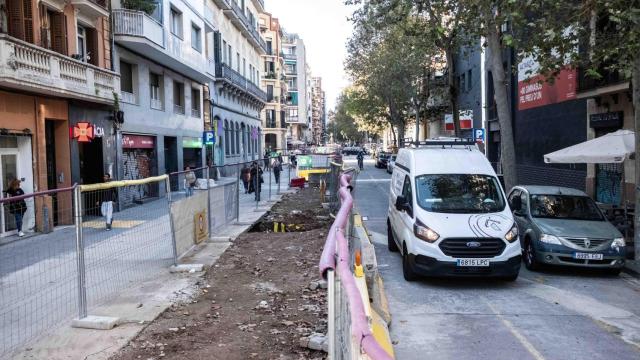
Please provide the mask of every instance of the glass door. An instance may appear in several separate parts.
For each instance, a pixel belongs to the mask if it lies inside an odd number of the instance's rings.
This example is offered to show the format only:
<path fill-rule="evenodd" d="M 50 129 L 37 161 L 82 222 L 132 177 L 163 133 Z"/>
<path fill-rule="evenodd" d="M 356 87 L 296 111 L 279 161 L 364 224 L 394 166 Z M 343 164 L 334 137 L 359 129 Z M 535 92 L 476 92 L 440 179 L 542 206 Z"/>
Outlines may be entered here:
<path fill-rule="evenodd" d="M 2 193 L 2 197 L 8 197 L 6 192 L 9 188 L 9 185 L 12 180 L 19 178 L 18 169 L 18 157 L 17 151 L 5 150 L 0 155 L 0 189 Z M 0 236 L 6 236 L 15 233 L 16 229 L 16 225 L 14 217 L 8 210 L 8 204 L 6 204 L 0 208 Z"/>

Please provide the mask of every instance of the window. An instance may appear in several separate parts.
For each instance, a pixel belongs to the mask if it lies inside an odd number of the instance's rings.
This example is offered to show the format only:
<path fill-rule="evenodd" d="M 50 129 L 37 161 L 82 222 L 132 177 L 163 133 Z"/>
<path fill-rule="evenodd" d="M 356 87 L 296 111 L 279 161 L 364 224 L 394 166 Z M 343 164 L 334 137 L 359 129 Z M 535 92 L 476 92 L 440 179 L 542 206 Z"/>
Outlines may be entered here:
<path fill-rule="evenodd" d="M 122 101 L 128 103 L 137 103 L 135 95 L 136 91 L 134 91 L 135 87 L 135 66 L 127 62 L 120 60 L 121 85 L 121 89 Z"/>
<path fill-rule="evenodd" d="M 225 150 L 225 154 L 228 155 L 230 154 L 230 143 L 229 128 L 229 124 L 227 120 L 225 120 L 224 123 L 224 133 L 225 139 L 224 137 Z"/>
<path fill-rule="evenodd" d="M 412 209 L 413 207 L 413 201 L 412 190 L 411 181 L 409 177 L 410 176 L 405 176 L 402 192 L 402 195 L 410 206 Z M 413 217 L 412 213 L 411 215 L 410 213 L 411 217 Z"/>
<path fill-rule="evenodd" d="M 240 64 L 241 66 L 240 58 L 240 54 L 238 53 L 236 53 L 236 70 L 239 74 L 240 70 Z"/>
<path fill-rule="evenodd" d="M 246 58 L 243 58 L 242 61 L 242 71 L 243 77 L 247 78 L 246 73 Z"/>
<path fill-rule="evenodd" d="M 170 25 L 171 33 L 179 37 L 180 38 L 182 38 L 182 13 L 180 12 L 176 9 L 172 7 L 171 6 L 170 13 Z"/>
<path fill-rule="evenodd" d="M 199 27 L 192 23 L 191 30 L 191 40 L 192 48 L 193 48 L 199 52 L 203 51 L 202 50 L 201 39 L 201 30 Z"/>
<path fill-rule="evenodd" d="M 184 106 L 184 84 L 176 81 L 174 81 L 173 86 L 173 95 L 174 113 L 179 114 L 183 114 L 185 113 Z"/>
<path fill-rule="evenodd" d="M 196 88 L 192 88 L 191 93 L 191 115 L 194 117 L 200 117 L 200 90 Z"/>
<path fill-rule="evenodd" d="M 153 73 L 149 73 L 150 95 L 150 107 L 157 110 L 162 110 L 163 108 L 162 99 L 161 75 Z"/>
<path fill-rule="evenodd" d="M 78 56 L 81 61 L 87 61 L 87 46 L 86 31 L 84 27 L 79 25 L 77 27 L 77 52 Z"/>
<path fill-rule="evenodd" d="M 273 100 L 274 94 L 274 89 L 273 85 L 267 85 L 267 101 L 270 102 Z"/>
<path fill-rule="evenodd" d="M 459 90 L 464 91 L 466 91 L 466 86 L 465 75 L 464 73 L 460 76 L 459 85 Z"/>
<path fill-rule="evenodd" d="M 240 128 L 238 123 L 236 123 L 235 126 L 235 152 L 236 154 L 240 154 Z"/>
<path fill-rule="evenodd" d="M 232 58 L 232 48 L 230 44 L 228 46 L 228 53 L 227 51 L 228 59 L 228 64 L 231 69 L 233 67 Z"/>
<path fill-rule="evenodd" d="M 505 207 L 505 202 L 502 195 L 499 182 L 495 177 L 481 174 L 435 174 L 431 175 L 423 175 L 416 177 L 417 204 L 427 211 L 445 213 L 489 213 L 502 211 Z"/>
<path fill-rule="evenodd" d="M 470 91 L 472 87 L 472 69 L 469 69 L 467 73 L 467 89 Z"/>
<path fill-rule="evenodd" d="M 223 40 L 222 51 L 223 52 L 222 57 L 222 63 L 227 63 L 227 44 L 225 40 Z"/>
<path fill-rule="evenodd" d="M 267 47 L 267 55 L 273 55 L 273 50 L 272 41 L 273 40 L 269 39 L 266 41 Z"/>

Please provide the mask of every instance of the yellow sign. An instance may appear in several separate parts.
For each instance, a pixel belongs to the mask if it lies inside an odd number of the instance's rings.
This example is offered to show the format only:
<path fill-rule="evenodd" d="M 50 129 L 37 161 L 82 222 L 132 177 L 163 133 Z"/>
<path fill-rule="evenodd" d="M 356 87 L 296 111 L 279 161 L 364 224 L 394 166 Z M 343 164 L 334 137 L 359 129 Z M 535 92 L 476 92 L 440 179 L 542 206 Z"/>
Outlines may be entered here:
<path fill-rule="evenodd" d="M 195 214 L 194 218 L 195 234 L 195 244 L 199 244 L 208 238 L 208 227 L 207 216 L 206 211 L 202 211 Z"/>

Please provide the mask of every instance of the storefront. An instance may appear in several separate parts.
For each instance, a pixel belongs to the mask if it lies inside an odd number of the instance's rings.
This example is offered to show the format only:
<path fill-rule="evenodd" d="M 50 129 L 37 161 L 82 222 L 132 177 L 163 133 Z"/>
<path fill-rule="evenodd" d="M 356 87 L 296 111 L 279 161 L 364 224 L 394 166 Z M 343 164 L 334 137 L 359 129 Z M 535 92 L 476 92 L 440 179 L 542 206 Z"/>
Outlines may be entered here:
<path fill-rule="evenodd" d="M 156 140 L 155 136 L 132 134 L 122 134 L 122 151 L 123 157 L 121 163 L 121 180 L 130 180 L 141 179 L 157 175 L 157 163 Z M 141 203 L 150 198 L 158 197 L 159 191 L 159 184 L 143 185 L 125 187 L 119 195 L 122 206 L 126 207 L 136 203 Z"/>
<path fill-rule="evenodd" d="M 33 192 L 32 150 L 32 140 L 30 135 L 24 134 L 2 134 L 0 138 L 0 190 L 2 193 L 2 197 L 6 197 L 11 181 L 17 179 L 21 179 L 21 187 L 25 193 Z M 5 207 L 0 207 L 0 236 L 7 236 L 17 233 L 14 216 L 9 213 Z M 25 213 L 23 229 L 32 229 L 35 224 L 33 199 L 27 199 L 27 213 Z"/>
<path fill-rule="evenodd" d="M 201 138 L 187 137 L 182 137 L 183 157 L 183 161 L 184 167 L 198 168 L 203 166 L 203 155 L 202 151 L 203 145 Z"/>

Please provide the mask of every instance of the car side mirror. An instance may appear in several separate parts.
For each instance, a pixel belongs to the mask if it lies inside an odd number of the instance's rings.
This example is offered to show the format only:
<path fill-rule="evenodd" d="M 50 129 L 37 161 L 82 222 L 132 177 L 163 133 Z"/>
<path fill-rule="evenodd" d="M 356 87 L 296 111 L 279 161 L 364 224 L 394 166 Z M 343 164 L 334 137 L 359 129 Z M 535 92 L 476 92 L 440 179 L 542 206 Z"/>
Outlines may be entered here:
<path fill-rule="evenodd" d="M 512 199 L 510 206 L 513 212 L 521 212 L 522 208 L 522 202 L 520 197 L 516 197 Z"/>

